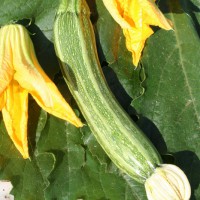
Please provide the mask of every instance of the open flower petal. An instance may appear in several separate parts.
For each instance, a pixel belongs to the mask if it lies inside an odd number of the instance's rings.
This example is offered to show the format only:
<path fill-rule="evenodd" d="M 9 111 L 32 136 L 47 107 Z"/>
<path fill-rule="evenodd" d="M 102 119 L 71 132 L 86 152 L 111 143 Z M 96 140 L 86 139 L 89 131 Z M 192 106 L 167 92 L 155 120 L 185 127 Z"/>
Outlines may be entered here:
<path fill-rule="evenodd" d="M 49 95 L 48 87 L 46 85 L 46 81 L 43 77 L 41 73 L 36 68 L 32 59 L 31 54 L 33 53 L 35 54 L 33 45 L 31 40 L 27 31 L 23 26 L 19 25 L 7 25 L 2 28 L 8 36 L 10 40 L 11 52 L 12 56 L 12 60 L 9 60 L 12 65 L 14 70 L 15 70 L 14 79 L 17 80 L 22 87 L 28 91 L 33 93 L 36 96 L 41 99 L 46 106 L 52 106 L 52 103 L 51 98 Z M 36 60 L 36 55 L 35 58 Z"/>
<path fill-rule="evenodd" d="M 165 17 L 158 8 L 155 3 L 155 0 L 111 0 L 109 1 L 103 0 L 105 6 L 108 10 L 117 23 L 122 27 L 126 40 L 126 45 L 128 50 L 132 52 L 133 62 L 134 65 L 137 66 L 141 56 L 142 51 L 144 47 L 145 42 L 148 37 L 153 34 L 153 30 L 151 29 L 150 25 L 158 26 L 164 29 L 168 30 L 172 29 L 171 22 L 165 18 Z"/>
<path fill-rule="evenodd" d="M 145 16 L 144 14 L 145 23 L 148 24 L 152 25 L 157 26 L 166 30 L 171 30 L 172 28 L 172 24 L 170 20 L 166 19 L 164 15 L 162 13 L 158 8 L 154 2 L 156 1 L 154 0 L 141 0 L 141 6 L 144 10 L 145 8 Z"/>
<path fill-rule="evenodd" d="M 0 95 L 1 95 L 3 91 L 4 91 L 11 81 L 13 77 L 14 73 L 14 70 L 11 63 L 12 61 L 12 55 L 10 46 L 9 39 L 8 35 L 3 33 L 5 31 L 2 29 L 0 29 L 0 36 L 1 34 L 0 41 L 0 76 Z"/>
<path fill-rule="evenodd" d="M 4 93 L 0 94 L 0 111 L 1 111 L 5 104 Z"/>
<path fill-rule="evenodd" d="M 16 147 L 20 152 L 24 158 L 28 158 L 29 156 L 28 152 L 27 137 L 27 130 L 28 110 L 28 92 L 22 88 L 20 86 L 17 82 L 13 80 L 5 92 L 4 96 L 6 100 L 5 106 L 3 107 L 2 112 L 5 125 L 8 133 L 10 137 L 14 143 Z"/>
<path fill-rule="evenodd" d="M 36 57 L 33 44 L 26 29 L 22 26 L 18 25 L 8 25 L 11 26 L 9 29 L 11 36 L 11 41 L 12 49 L 15 49 L 15 53 L 13 53 L 13 66 L 15 70 L 14 79 L 25 89 L 30 93 L 41 107 L 46 111 L 52 114 L 73 124 L 78 127 L 80 127 L 83 125 L 78 117 L 77 117 L 72 109 L 62 96 L 53 82 L 50 80 L 41 67 Z"/>
<path fill-rule="evenodd" d="M 74 112 L 70 106 L 64 99 L 61 95 L 56 86 L 51 82 L 47 82 L 47 85 L 50 97 L 52 102 L 52 106 L 49 107 L 44 104 L 42 100 L 41 102 L 41 98 L 38 98 L 38 96 L 31 93 L 34 98 L 40 107 L 42 108 L 49 113 L 57 117 L 65 120 L 71 123 L 77 127 L 82 127 L 83 125 L 79 118 L 78 119 Z"/>
<path fill-rule="evenodd" d="M 143 25 L 143 27 L 142 31 L 139 29 L 123 29 L 123 32 L 126 38 L 126 46 L 129 51 L 132 52 L 133 63 L 136 67 L 138 65 L 141 55 L 143 49 L 145 44 L 146 39 L 143 38 L 148 38 L 149 36 L 153 34 L 153 32 L 151 28 L 149 26 Z"/>
<path fill-rule="evenodd" d="M 121 4 L 120 1 L 112 0 L 103 0 L 103 2 L 105 6 L 112 16 L 117 23 L 123 28 L 131 28 L 130 24 L 123 18 L 123 8 L 121 8 Z"/>

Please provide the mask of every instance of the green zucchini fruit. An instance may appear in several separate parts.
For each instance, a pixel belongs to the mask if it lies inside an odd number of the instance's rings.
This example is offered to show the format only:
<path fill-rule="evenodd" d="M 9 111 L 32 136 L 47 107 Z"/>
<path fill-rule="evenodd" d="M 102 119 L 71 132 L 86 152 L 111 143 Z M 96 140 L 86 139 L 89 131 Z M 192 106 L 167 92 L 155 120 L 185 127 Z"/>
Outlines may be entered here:
<path fill-rule="evenodd" d="M 56 53 L 61 63 L 61 68 L 67 84 L 81 111 L 94 135 L 101 146 L 113 162 L 117 166 L 124 172 L 140 183 L 144 183 L 154 172 L 157 166 L 159 166 L 162 162 L 160 156 L 155 148 L 149 140 L 129 117 L 125 111 L 121 107 L 110 90 L 103 75 L 99 61 L 96 48 L 95 37 L 90 19 L 90 12 L 85 0 L 63 0 L 61 3 L 56 16 L 54 26 L 54 42 Z"/>

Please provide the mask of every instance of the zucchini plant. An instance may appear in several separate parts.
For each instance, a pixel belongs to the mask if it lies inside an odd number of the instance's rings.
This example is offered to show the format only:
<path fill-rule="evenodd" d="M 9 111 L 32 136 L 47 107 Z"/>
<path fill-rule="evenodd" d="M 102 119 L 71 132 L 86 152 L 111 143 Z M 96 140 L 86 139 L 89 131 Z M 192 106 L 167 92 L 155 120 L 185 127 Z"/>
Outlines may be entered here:
<path fill-rule="evenodd" d="M 69 88 L 78 105 L 92 132 L 101 146 L 116 166 L 137 181 L 145 185 L 148 199 L 180 199 L 188 200 L 190 196 L 190 185 L 184 173 L 177 167 L 173 165 L 162 164 L 162 160 L 159 154 L 151 142 L 130 118 L 127 114 L 121 107 L 111 92 L 107 84 L 102 72 L 96 48 L 95 37 L 90 19 L 90 12 L 85 0 L 63 0 L 60 4 L 56 17 L 54 25 L 54 42 L 56 53 L 60 61 L 62 73 Z"/>

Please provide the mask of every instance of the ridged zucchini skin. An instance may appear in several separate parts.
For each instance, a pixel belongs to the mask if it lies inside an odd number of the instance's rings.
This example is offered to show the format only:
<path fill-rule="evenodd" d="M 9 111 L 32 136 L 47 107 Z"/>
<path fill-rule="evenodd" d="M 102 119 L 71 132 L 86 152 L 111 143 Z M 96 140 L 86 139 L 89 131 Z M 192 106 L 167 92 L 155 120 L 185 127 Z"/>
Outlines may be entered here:
<path fill-rule="evenodd" d="M 124 172 L 140 183 L 144 183 L 147 178 L 152 174 L 157 166 L 162 163 L 160 156 L 153 145 L 130 118 L 127 114 L 121 107 L 111 92 L 103 75 L 99 62 L 96 48 L 95 37 L 90 19 L 90 12 L 85 0 L 63 0 L 61 3 L 56 16 L 54 26 L 54 43 L 57 56 L 61 63 L 61 68 L 66 82 L 82 113 L 97 140 L 107 154 L 113 162 L 117 166 Z"/>

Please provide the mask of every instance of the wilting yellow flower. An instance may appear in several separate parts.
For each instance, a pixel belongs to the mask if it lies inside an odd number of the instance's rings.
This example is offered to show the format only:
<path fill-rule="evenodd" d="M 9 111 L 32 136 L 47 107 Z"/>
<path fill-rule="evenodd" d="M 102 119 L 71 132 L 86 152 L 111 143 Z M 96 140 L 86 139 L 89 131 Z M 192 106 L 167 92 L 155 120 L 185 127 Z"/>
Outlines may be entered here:
<path fill-rule="evenodd" d="M 77 117 L 69 105 L 64 99 L 52 81 L 47 76 L 42 69 L 36 57 L 32 42 L 26 29 L 21 25 L 6 25 L 0 29 L 0 110 L 2 110 L 3 119 L 8 133 L 13 142 L 24 158 L 29 158 L 27 139 L 28 102 L 28 94 L 29 92 L 39 105 L 46 111 L 60 118 L 68 121 L 78 127 L 82 126 L 81 121 Z"/>
<path fill-rule="evenodd" d="M 154 173 L 147 179 L 145 183 L 145 187 L 148 199 L 149 200 L 189 200 L 191 195 L 191 187 L 189 182 L 186 176 L 182 170 L 178 167 L 174 165 L 170 164 L 163 164 L 161 165 L 155 169 Z"/>
<path fill-rule="evenodd" d="M 155 4 L 155 0 L 103 0 L 105 6 L 117 23 L 122 27 L 126 40 L 126 45 L 128 50 L 132 52 L 133 62 L 134 65 L 137 66 L 146 40 L 149 36 L 153 34 L 153 30 L 151 29 L 150 25 L 158 26 L 164 29 L 168 30 L 172 29 L 171 22 L 167 20 Z"/>

